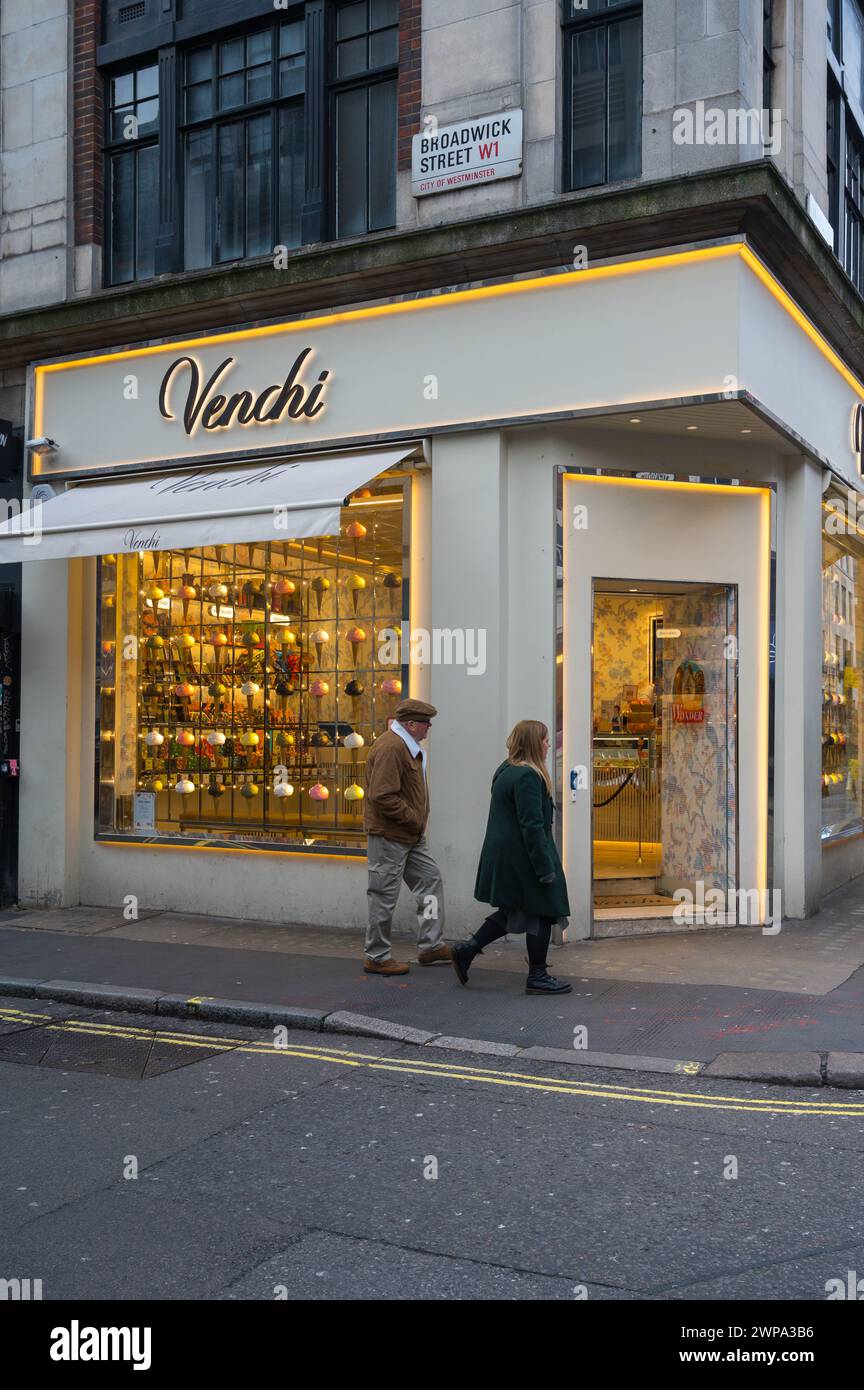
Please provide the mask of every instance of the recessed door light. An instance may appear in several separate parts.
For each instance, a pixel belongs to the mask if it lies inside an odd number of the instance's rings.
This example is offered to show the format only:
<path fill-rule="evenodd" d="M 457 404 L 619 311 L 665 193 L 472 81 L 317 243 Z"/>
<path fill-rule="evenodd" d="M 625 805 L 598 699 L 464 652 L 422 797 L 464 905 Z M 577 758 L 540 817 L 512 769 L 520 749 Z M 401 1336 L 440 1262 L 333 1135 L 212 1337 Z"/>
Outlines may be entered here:
<path fill-rule="evenodd" d="M 631 418 L 629 423 L 637 425 L 642 423 L 641 418 Z"/>
<path fill-rule="evenodd" d="M 740 432 L 744 435 L 748 435 L 752 433 L 752 428 L 742 428 Z"/>
<path fill-rule="evenodd" d="M 688 432 L 695 432 L 697 431 L 699 427 L 692 425 L 687 427 Z"/>

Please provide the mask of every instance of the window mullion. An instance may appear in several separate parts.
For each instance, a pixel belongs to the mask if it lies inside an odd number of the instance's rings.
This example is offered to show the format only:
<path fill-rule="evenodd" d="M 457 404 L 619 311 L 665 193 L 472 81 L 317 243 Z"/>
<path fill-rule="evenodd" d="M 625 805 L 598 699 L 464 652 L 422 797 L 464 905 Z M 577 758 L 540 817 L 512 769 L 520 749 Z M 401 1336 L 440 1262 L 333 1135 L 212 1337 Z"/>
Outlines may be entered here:
<path fill-rule="evenodd" d="M 160 51 L 158 59 L 159 123 L 158 205 L 155 253 L 155 270 L 157 274 L 180 270 L 182 253 L 181 178 L 178 125 L 179 105 L 177 49 L 173 46 Z"/>
<path fill-rule="evenodd" d="M 334 215 L 331 210 L 331 195 L 332 183 L 328 183 L 329 151 L 330 144 L 327 117 L 330 95 L 328 89 L 329 6 L 322 0 L 307 0 L 305 9 L 306 59 L 306 88 L 304 106 L 304 189 L 301 219 L 301 237 L 303 244 L 327 240 L 330 234 Z"/>

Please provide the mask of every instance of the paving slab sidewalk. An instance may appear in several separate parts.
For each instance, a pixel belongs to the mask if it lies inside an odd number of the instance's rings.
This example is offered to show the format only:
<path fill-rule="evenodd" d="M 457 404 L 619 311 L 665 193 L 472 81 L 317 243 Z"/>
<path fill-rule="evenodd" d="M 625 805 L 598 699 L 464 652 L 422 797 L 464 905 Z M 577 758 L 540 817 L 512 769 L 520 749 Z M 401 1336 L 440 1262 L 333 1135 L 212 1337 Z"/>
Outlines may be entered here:
<path fill-rule="evenodd" d="M 75 981 L 186 998 L 193 997 L 370 1017 L 445 1039 L 556 1051 L 561 1059 L 582 1050 L 606 1066 L 616 1057 L 655 1062 L 715 1064 L 716 1074 L 733 1074 L 740 1054 L 759 1055 L 750 1072 L 770 1078 L 780 1053 L 796 1054 L 801 1080 L 826 1072 L 828 1054 L 837 1054 L 836 1069 L 850 1087 L 864 1077 L 864 915 L 861 890 L 852 887 L 832 895 L 819 916 L 806 923 L 789 923 L 773 938 L 751 929 L 573 944 L 553 950 L 549 966 L 572 982 L 573 993 L 556 999 L 524 995 L 524 945 L 510 940 L 477 960 L 467 989 L 460 986 L 448 966 L 413 967 L 409 976 L 383 979 L 363 974 L 360 935 L 333 929 L 222 921 L 152 910 L 131 924 L 112 908 L 0 913 L 0 976 L 8 980 Z M 411 942 L 396 940 L 393 953 L 413 960 Z"/>

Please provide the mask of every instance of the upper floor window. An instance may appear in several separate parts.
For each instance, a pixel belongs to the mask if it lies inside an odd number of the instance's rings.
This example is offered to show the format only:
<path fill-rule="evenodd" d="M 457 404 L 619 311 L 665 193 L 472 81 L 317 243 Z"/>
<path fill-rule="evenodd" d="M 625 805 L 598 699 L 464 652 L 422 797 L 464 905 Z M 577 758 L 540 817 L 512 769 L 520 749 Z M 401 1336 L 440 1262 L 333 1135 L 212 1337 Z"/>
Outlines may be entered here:
<path fill-rule="evenodd" d="M 827 29 L 829 45 L 839 57 L 840 46 L 840 17 L 842 0 L 827 0 Z"/>
<path fill-rule="evenodd" d="M 642 4 L 627 0 L 564 0 L 565 155 L 565 184 L 572 190 L 639 177 L 641 168 L 642 74 Z"/>
<path fill-rule="evenodd" d="M 834 231 L 834 250 L 860 294 L 864 294 L 864 193 L 861 186 L 864 173 L 864 9 L 858 0 L 829 0 L 827 11 L 828 23 L 828 69 L 827 174 L 830 218 Z"/>
<path fill-rule="evenodd" d="M 153 276 L 158 209 L 158 126 L 159 122 L 158 69 L 155 64 L 109 78 L 107 86 L 107 184 L 109 243 L 109 279 L 115 285 Z"/>
<path fill-rule="evenodd" d="M 762 105 L 769 121 L 773 119 L 772 113 L 773 109 L 772 94 L 773 90 L 773 75 L 776 66 L 773 57 L 774 0 L 763 0 L 763 92 Z"/>
<path fill-rule="evenodd" d="M 397 96 L 399 33 L 399 0 L 326 0 L 325 23 L 314 0 L 300 6 L 241 33 L 216 25 L 182 47 L 159 49 L 159 61 L 106 77 L 106 188 L 109 207 L 106 270 L 110 284 L 141 280 L 165 270 L 196 269 L 274 253 L 277 248 L 393 227 L 396 220 Z M 213 0 L 212 19 L 237 14 L 229 0 Z"/>
<path fill-rule="evenodd" d="M 392 226 L 395 222 L 397 118 L 398 0 L 353 0 L 336 8 L 332 94 L 335 147 L 335 236 L 355 235 Z"/>
<path fill-rule="evenodd" d="M 266 254 L 279 245 L 294 247 L 300 244 L 304 177 L 304 22 L 300 20 L 195 48 L 185 54 L 181 124 L 184 195 L 184 263 L 187 269 Z"/>

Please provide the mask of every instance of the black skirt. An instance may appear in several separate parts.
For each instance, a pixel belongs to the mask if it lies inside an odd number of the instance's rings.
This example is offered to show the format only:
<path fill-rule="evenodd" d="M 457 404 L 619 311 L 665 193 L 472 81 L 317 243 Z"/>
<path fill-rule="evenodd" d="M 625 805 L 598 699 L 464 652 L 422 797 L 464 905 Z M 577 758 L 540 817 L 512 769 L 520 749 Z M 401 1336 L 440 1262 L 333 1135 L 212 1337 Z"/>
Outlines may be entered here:
<path fill-rule="evenodd" d="M 542 917 L 527 913 L 518 908 L 497 907 L 495 913 L 489 920 L 497 920 L 506 930 L 508 934 L 515 934 L 538 935 L 545 927 L 554 925 L 556 918 Z"/>

